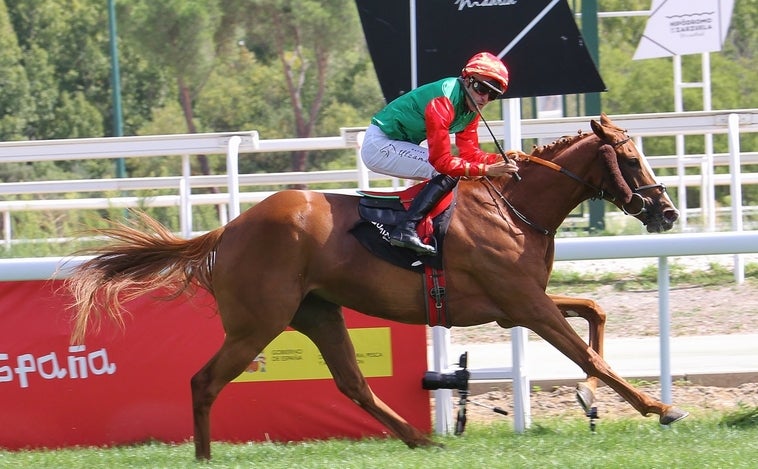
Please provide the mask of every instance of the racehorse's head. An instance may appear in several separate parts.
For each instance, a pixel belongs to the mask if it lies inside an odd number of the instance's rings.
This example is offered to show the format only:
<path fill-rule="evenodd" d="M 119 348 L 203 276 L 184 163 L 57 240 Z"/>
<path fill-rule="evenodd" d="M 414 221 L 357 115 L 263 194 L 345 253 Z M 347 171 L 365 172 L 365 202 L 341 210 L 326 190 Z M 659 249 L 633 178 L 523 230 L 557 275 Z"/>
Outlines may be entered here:
<path fill-rule="evenodd" d="M 656 182 L 653 172 L 643 154 L 639 151 L 623 129 L 616 126 L 605 114 L 601 114 L 601 122 L 591 121 L 592 130 L 604 143 L 599 150 L 601 158 L 605 159 L 612 181 L 614 199 L 613 203 L 626 213 L 640 220 L 647 228 L 647 232 L 658 232 L 670 230 L 680 215 L 668 196 L 664 185 Z"/>

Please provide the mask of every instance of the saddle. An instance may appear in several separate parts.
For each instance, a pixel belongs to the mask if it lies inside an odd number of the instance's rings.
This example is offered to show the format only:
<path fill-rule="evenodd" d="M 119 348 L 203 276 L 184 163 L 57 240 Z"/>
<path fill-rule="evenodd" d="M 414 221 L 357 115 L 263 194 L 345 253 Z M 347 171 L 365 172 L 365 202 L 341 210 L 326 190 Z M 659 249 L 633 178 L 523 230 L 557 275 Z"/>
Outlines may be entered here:
<path fill-rule="evenodd" d="M 445 196 L 431 212 L 419 223 L 417 230 L 419 237 L 426 243 L 437 247 L 436 255 L 420 255 L 410 249 L 392 246 L 389 241 L 389 234 L 402 218 L 413 199 L 427 183 L 426 181 L 401 191 L 391 192 L 359 191 L 361 197 L 358 208 L 360 219 L 350 231 L 362 245 L 376 256 L 400 267 L 422 274 L 427 266 L 442 271 L 444 236 L 449 224 L 455 200 L 455 190 Z"/>
<path fill-rule="evenodd" d="M 350 231 L 362 245 L 377 257 L 405 269 L 422 274 L 427 322 L 428 326 L 439 326 L 450 327 L 451 323 L 447 311 L 446 290 L 443 266 L 443 251 L 444 237 L 448 227 L 454 206 L 456 188 L 444 197 L 417 226 L 417 234 L 426 243 L 436 246 L 436 254 L 423 256 L 410 249 L 392 246 L 389 241 L 390 233 L 402 218 L 413 199 L 428 182 L 422 182 L 400 192 L 382 192 L 360 191 L 361 197 L 358 207 L 360 219 Z"/>

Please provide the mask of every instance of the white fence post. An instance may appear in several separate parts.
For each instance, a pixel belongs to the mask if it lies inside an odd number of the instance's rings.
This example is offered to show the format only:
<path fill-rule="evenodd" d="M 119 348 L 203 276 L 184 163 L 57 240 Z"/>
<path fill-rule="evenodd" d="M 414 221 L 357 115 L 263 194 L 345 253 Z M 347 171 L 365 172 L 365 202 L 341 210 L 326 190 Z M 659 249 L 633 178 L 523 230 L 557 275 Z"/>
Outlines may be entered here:
<path fill-rule="evenodd" d="M 191 178 L 191 167 L 189 155 L 182 155 L 182 177 L 180 181 L 180 225 L 181 235 L 186 238 L 191 237 L 193 224 L 192 216 L 191 193 L 190 176 Z"/>
<path fill-rule="evenodd" d="M 239 177 L 239 171 L 238 156 L 241 138 L 235 135 L 230 138 L 228 143 L 226 165 L 227 163 L 227 184 L 229 196 L 229 219 L 232 220 L 240 215 Z"/>
<path fill-rule="evenodd" d="M 361 149 L 365 135 L 365 131 L 357 133 L 356 138 L 357 145 L 356 152 L 356 164 L 358 171 L 358 189 L 365 190 L 369 189 L 370 185 L 369 170 L 363 162 L 361 155 Z"/>
<path fill-rule="evenodd" d="M 452 414 L 452 390 L 448 389 L 438 389 L 434 391 L 435 403 L 435 419 L 434 424 L 435 432 L 439 434 L 448 434 L 453 425 Z M 433 348 L 433 355 L 432 370 L 438 372 L 445 372 L 449 367 L 449 345 L 450 343 L 449 330 L 441 326 L 435 326 L 432 328 Z"/>
<path fill-rule="evenodd" d="M 730 193 L 731 199 L 732 231 L 743 231 L 742 188 L 739 124 L 739 115 L 733 113 L 728 115 L 728 127 L 729 129 L 728 138 L 730 161 L 729 165 L 731 178 Z M 740 284 L 744 282 L 744 258 L 739 254 L 735 254 L 734 259 L 734 274 L 736 283 Z"/>
<path fill-rule="evenodd" d="M 530 381 L 527 374 L 526 363 L 526 344 L 528 341 L 528 330 L 522 327 L 515 327 L 511 329 L 512 353 L 512 382 L 514 407 L 513 411 L 514 425 L 515 432 L 523 433 L 531 424 L 530 393 Z"/>
<path fill-rule="evenodd" d="M 671 322 L 669 304 L 669 279 L 668 258 L 663 256 L 659 257 L 658 270 L 659 312 L 660 365 L 661 401 L 670 405 L 673 401 L 672 396 L 672 385 L 670 352 L 670 326 Z"/>

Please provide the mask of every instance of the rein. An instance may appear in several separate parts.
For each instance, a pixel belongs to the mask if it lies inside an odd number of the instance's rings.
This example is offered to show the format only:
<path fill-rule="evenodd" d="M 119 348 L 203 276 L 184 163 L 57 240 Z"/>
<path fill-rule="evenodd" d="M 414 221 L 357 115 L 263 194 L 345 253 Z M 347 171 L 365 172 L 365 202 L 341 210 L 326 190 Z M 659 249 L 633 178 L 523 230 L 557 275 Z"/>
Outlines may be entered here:
<path fill-rule="evenodd" d="M 492 190 L 496 193 L 503 202 L 520 220 L 537 231 L 541 233 L 546 236 L 555 236 L 556 232 L 554 231 L 548 230 L 535 223 L 528 218 L 522 213 L 513 206 L 510 202 L 494 185 L 488 176 L 484 176 L 483 178 L 487 183 Z"/>
<path fill-rule="evenodd" d="M 601 199 L 606 195 L 602 188 L 598 188 L 595 186 L 582 179 L 574 173 L 559 165 L 550 161 L 531 155 L 525 153 L 519 156 L 523 161 L 536 163 L 561 173 L 590 188 L 597 194 L 591 198 L 597 198 Z"/>
<path fill-rule="evenodd" d="M 523 161 L 536 163 L 554 170 L 563 174 L 588 187 L 594 191 L 597 194 L 591 198 L 595 199 L 605 199 L 605 191 L 591 184 L 567 169 L 551 161 L 546 160 L 539 157 L 524 153 L 520 153 L 519 156 Z M 631 137 L 626 138 L 610 145 L 615 149 L 630 141 Z M 637 191 L 653 187 L 658 185 L 647 185 L 632 191 L 634 194 Z M 610 201 L 615 200 L 615 197 L 611 196 Z"/>
<path fill-rule="evenodd" d="M 589 183 L 574 173 L 559 165 L 551 161 L 522 152 L 518 152 L 518 159 L 522 161 L 531 162 L 538 164 L 563 174 L 593 190 L 596 195 L 591 199 L 603 199 L 611 201 L 616 199 L 611 195 L 611 199 L 606 199 L 604 190 Z M 544 228 L 532 221 L 513 206 L 510 202 L 494 185 L 489 178 L 485 176 L 484 178 L 490 187 L 519 219 L 537 231 L 546 236 L 555 236 L 556 232 Z M 641 202 L 641 209 L 635 213 L 628 212 L 625 207 L 626 204 L 622 205 L 622 211 L 627 215 L 636 216 L 646 211 L 645 200 L 639 192 L 649 189 L 658 188 L 665 192 L 667 188 L 661 183 L 658 183 L 641 186 L 631 190 L 632 194 L 632 201 L 635 196 L 639 198 Z M 614 150 L 630 141 L 631 136 L 611 144 Z"/>

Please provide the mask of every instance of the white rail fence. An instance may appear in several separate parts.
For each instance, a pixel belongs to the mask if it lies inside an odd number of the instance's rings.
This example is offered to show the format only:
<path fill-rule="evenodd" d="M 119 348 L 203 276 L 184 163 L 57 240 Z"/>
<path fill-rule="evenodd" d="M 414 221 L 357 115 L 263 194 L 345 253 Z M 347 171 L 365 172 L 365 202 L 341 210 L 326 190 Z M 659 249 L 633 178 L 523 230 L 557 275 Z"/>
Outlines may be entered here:
<path fill-rule="evenodd" d="M 299 184 L 344 183 L 348 188 L 333 191 L 352 192 L 370 187 L 372 182 L 389 178 L 368 171 L 357 156 L 355 169 L 334 171 L 238 174 L 238 154 L 312 150 L 357 149 L 364 128 L 343 128 L 339 137 L 261 140 L 257 131 L 223 133 L 12 142 L 0 142 L 0 163 L 167 156 L 181 156 L 183 174 L 169 177 L 0 183 L 0 196 L 60 194 L 58 198 L 39 200 L 0 200 L 3 230 L 2 244 L 8 250 L 14 242 L 11 214 L 25 211 L 179 206 L 181 234 L 190 237 L 193 233 L 192 206 L 209 204 L 222 206 L 219 224 L 224 224 L 239 213 L 241 203 L 254 203 L 270 195 L 270 191 L 238 191 L 239 187 Z M 656 156 L 648 158 L 654 168 L 676 168 L 678 174 L 659 178 L 665 185 L 678 187 L 680 211 L 684 214 L 679 225 L 686 227 L 689 210 L 684 192 L 685 187 L 701 186 L 704 197 L 700 204 L 700 211 L 709 231 L 713 231 L 717 208 L 705 195 L 712 194 L 715 185 L 729 185 L 735 192 L 744 184 L 758 184 L 758 173 L 741 174 L 741 166 L 758 163 L 758 151 L 741 151 L 739 135 L 758 131 L 758 109 L 743 110 L 629 115 L 612 117 L 615 122 L 629 131 L 640 147 L 645 147 L 643 138 L 661 136 L 729 134 L 729 154 Z M 523 139 L 541 139 L 574 134 L 580 129 L 588 129 L 588 117 L 573 118 L 522 120 Z M 190 155 L 227 154 L 227 175 L 190 176 Z M 148 189 L 171 189 L 176 194 L 150 197 L 137 196 L 64 198 L 62 194 L 94 192 L 124 193 Z M 193 188 L 228 187 L 227 194 L 192 194 Z M 503 121 L 493 121 L 491 125 L 498 140 L 504 136 Z M 481 141 L 493 141 L 483 124 L 479 131 Z M 729 165 L 730 174 L 714 174 L 713 167 Z M 736 209 L 742 198 L 733 197 L 732 214 L 743 211 Z M 700 167 L 700 174 L 685 174 L 685 168 Z"/>

